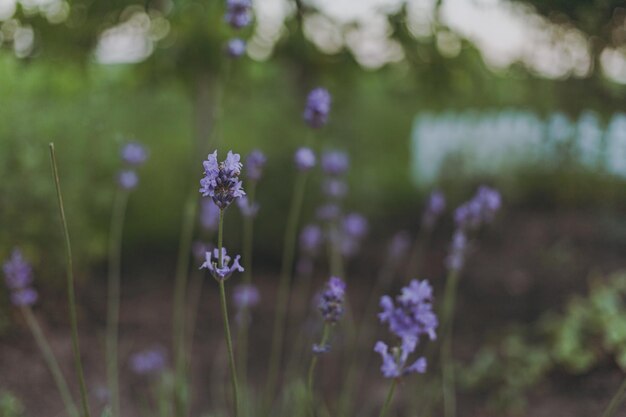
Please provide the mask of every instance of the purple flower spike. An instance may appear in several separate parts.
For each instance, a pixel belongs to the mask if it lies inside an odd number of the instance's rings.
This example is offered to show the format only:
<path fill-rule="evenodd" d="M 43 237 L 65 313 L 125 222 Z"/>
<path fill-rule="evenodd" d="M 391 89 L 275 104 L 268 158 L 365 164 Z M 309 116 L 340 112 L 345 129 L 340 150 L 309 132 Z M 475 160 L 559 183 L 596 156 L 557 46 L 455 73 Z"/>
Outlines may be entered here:
<path fill-rule="evenodd" d="M 137 187 L 139 179 L 137 173 L 132 170 L 121 170 L 118 175 L 118 183 L 121 188 L 125 190 L 129 191 Z"/>
<path fill-rule="evenodd" d="M 226 47 L 226 51 L 228 55 L 232 58 L 239 58 L 245 54 L 246 50 L 246 43 L 244 40 L 237 38 L 228 41 Z"/>
<path fill-rule="evenodd" d="M 499 192 L 492 188 L 485 186 L 481 186 L 471 200 L 458 207 L 455 213 L 455 221 L 458 228 L 467 229 L 475 229 L 486 223 L 491 222 L 495 216 L 501 205 L 501 197 Z"/>
<path fill-rule="evenodd" d="M 323 192 L 329 197 L 333 199 L 340 199 L 344 197 L 347 193 L 348 187 L 345 181 L 339 179 L 333 178 L 327 178 L 324 182 L 322 188 Z"/>
<path fill-rule="evenodd" d="M 418 341 L 414 338 L 408 338 L 402 341 L 402 347 L 398 347 L 392 348 L 390 354 L 389 348 L 384 342 L 378 341 L 375 346 L 374 351 L 381 355 L 383 362 L 381 369 L 383 376 L 387 378 L 398 378 L 414 372 L 421 373 L 425 373 L 427 364 L 425 357 L 418 358 L 413 364 L 407 366 L 407 360 L 409 355 L 414 352 Z"/>
<path fill-rule="evenodd" d="M 463 229 L 457 229 L 453 236 L 449 254 L 446 260 L 446 264 L 447 268 L 451 271 L 460 271 L 464 264 L 467 245 L 467 238 Z"/>
<path fill-rule="evenodd" d="M 334 324 L 340 320 L 344 311 L 344 302 L 346 285 L 344 281 L 337 277 L 331 277 L 328 282 L 325 289 L 320 297 L 318 307 L 325 321 L 330 324 Z"/>
<path fill-rule="evenodd" d="M 148 157 L 148 153 L 145 147 L 141 144 L 137 142 L 129 142 L 122 147 L 121 156 L 123 161 L 129 165 L 133 166 L 137 166 L 142 165 L 146 161 Z"/>
<path fill-rule="evenodd" d="M 163 348 L 159 347 L 138 352 L 131 356 L 130 361 L 130 367 L 133 372 L 138 375 L 152 375 L 160 373 L 165 369 L 166 363 L 166 356 Z"/>
<path fill-rule="evenodd" d="M 351 213 L 346 215 L 343 221 L 343 228 L 345 235 L 351 238 L 358 239 L 364 238 L 368 231 L 369 226 L 366 218 L 358 213 Z"/>
<path fill-rule="evenodd" d="M 206 261 L 201 265 L 200 269 L 208 269 L 212 276 L 217 280 L 226 280 L 236 271 L 243 272 L 244 268 L 239 263 L 240 255 L 237 255 L 234 259 L 231 266 L 231 257 L 227 255 L 226 248 L 222 248 L 222 268 L 219 267 L 219 251 L 216 247 L 212 252 L 208 251 L 205 255 Z"/>
<path fill-rule="evenodd" d="M 254 285 L 250 284 L 240 284 L 234 288 L 233 295 L 233 301 L 236 309 L 241 310 L 245 308 L 251 308 L 259 304 L 260 300 L 260 292 Z"/>
<path fill-rule="evenodd" d="M 317 344 L 313 344 L 312 349 L 313 353 L 317 354 L 321 354 L 326 353 L 330 351 L 330 345 L 328 344 L 323 345 Z"/>
<path fill-rule="evenodd" d="M 265 164 L 266 164 L 267 160 L 264 154 L 259 150 L 254 150 L 246 157 L 245 170 L 248 179 L 253 181 L 257 181 L 261 178 Z"/>
<path fill-rule="evenodd" d="M 250 204 L 246 196 L 243 196 L 236 201 L 241 212 L 244 217 L 254 218 L 257 214 L 259 209 L 259 204 L 257 203 Z"/>
<path fill-rule="evenodd" d="M 223 162 L 218 163 L 217 158 L 217 150 L 208 156 L 207 160 L 203 162 L 205 172 L 205 176 L 200 181 L 201 186 L 200 191 L 203 196 L 210 196 L 215 204 L 222 210 L 226 208 L 236 199 L 245 195 L 239 176 L 241 172 L 242 165 L 240 161 L 240 155 L 229 151 L 226 158 Z"/>
<path fill-rule="evenodd" d="M 11 290 L 19 290 L 28 287 L 32 282 L 32 268 L 29 263 L 26 262 L 20 250 L 16 248 L 13 251 L 10 258 L 3 264 L 3 271 L 5 275 L 5 280 L 7 287 Z"/>
<path fill-rule="evenodd" d="M 349 158 L 346 152 L 338 151 L 328 151 L 323 154 L 321 160 L 321 165 L 324 172 L 329 175 L 337 176 L 345 174 L 349 168 Z"/>
<path fill-rule="evenodd" d="M 302 230 L 299 237 L 301 251 L 309 255 L 316 255 L 322 242 L 323 238 L 322 230 L 319 226 L 310 224 L 305 226 Z"/>
<path fill-rule="evenodd" d="M 316 162 L 316 157 L 314 152 L 309 148 L 304 147 L 298 149 L 295 154 L 294 158 L 297 169 L 301 171 L 307 171 L 311 169 L 315 166 Z"/>
<path fill-rule="evenodd" d="M 382 323 L 387 323 L 391 332 L 402 339 L 410 338 L 414 338 L 418 339 L 421 335 L 426 335 L 433 341 L 436 337 L 435 331 L 438 325 L 438 321 L 432 307 L 432 288 L 426 280 L 420 281 L 413 279 L 408 286 L 403 288 L 400 296 L 396 297 L 396 303 L 388 296 L 383 296 L 379 302 L 383 312 L 379 313 L 379 318 Z"/>
<path fill-rule="evenodd" d="M 446 205 L 446 201 L 445 197 L 443 193 L 439 191 L 433 191 L 430 196 L 425 210 L 423 216 L 423 222 L 424 226 L 428 228 L 432 228 L 439 217 L 445 209 Z"/>
<path fill-rule="evenodd" d="M 310 92 L 307 98 L 305 109 L 303 115 L 305 122 L 311 127 L 316 129 L 322 127 L 327 123 L 331 105 L 331 95 L 325 88 L 316 88 Z"/>
<path fill-rule="evenodd" d="M 38 293 L 32 288 L 29 287 L 15 290 L 11 293 L 11 302 L 16 306 L 30 306 L 34 304 L 38 299 Z"/>
<path fill-rule="evenodd" d="M 225 20 L 229 25 L 235 29 L 240 29 L 249 25 L 252 20 L 252 4 L 251 0 L 227 0 Z"/>

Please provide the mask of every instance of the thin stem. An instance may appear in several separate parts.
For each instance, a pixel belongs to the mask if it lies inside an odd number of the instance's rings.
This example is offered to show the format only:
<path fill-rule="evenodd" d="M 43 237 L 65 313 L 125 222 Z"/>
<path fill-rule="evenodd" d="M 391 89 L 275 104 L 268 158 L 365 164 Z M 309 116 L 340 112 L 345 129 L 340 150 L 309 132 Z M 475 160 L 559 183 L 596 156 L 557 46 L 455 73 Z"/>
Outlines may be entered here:
<path fill-rule="evenodd" d="M 82 366 L 77 325 L 77 318 L 74 287 L 73 265 L 70 238 L 64 208 L 56 159 L 54 143 L 50 143 L 49 146 L 52 168 L 53 179 L 55 183 L 58 205 L 64 236 L 66 255 L 67 279 L 67 290 L 73 349 L 76 370 L 79 383 L 83 413 L 85 417 L 90 417 L 90 412 L 84 375 Z"/>
<path fill-rule="evenodd" d="M 314 354 L 312 358 L 308 373 L 307 381 L 308 395 L 310 407 L 311 416 L 314 417 L 315 415 L 314 392 L 313 388 L 314 384 L 314 375 L 316 366 L 319 358 L 318 354 Z M 325 323 L 324 326 L 321 340 L 319 346 L 323 348 L 326 344 L 330 334 L 331 326 L 327 323 Z"/>
<path fill-rule="evenodd" d="M 296 243 L 295 241 L 306 187 L 307 176 L 307 172 L 301 171 L 297 175 L 285 232 L 284 241 L 281 273 L 276 304 L 276 312 L 274 322 L 273 334 L 267 382 L 266 403 L 267 408 L 269 409 L 274 399 L 275 392 L 278 376 L 278 370 L 282 355 L 285 326 L 286 314 L 289 298 L 290 287 Z"/>
<path fill-rule="evenodd" d="M 620 386 L 602 415 L 602 417 L 613 417 L 617 410 L 619 406 L 623 401 L 626 393 L 626 378 Z"/>
<path fill-rule="evenodd" d="M 459 277 L 459 273 L 455 270 L 451 270 L 448 275 L 444 294 L 442 318 L 442 329 L 443 337 L 441 351 L 442 383 L 444 414 L 445 417 L 454 417 L 456 414 L 456 404 L 455 383 L 454 366 L 452 357 L 453 320 L 455 301 Z"/>
<path fill-rule="evenodd" d="M 379 415 L 379 417 L 384 417 L 387 413 L 394 395 L 395 389 L 397 384 L 397 380 L 395 379 L 394 378 L 391 385 L 389 390 L 384 404 Z"/>
<path fill-rule="evenodd" d="M 110 228 L 109 251 L 108 280 L 107 319 L 106 356 L 108 385 L 111 402 L 112 417 L 120 417 L 119 388 L 118 338 L 119 330 L 120 288 L 121 264 L 121 255 L 122 237 L 124 221 L 129 194 L 127 190 L 118 189 L 115 196 Z"/>
<path fill-rule="evenodd" d="M 24 305 L 21 310 L 40 350 L 45 361 L 58 389 L 67 412 L 70 417 L 78 417 L 79 413 L 77 408 L 71 395 L 66 381 L 55 357 L 30 307 Z"/>
<path fill-rule="evenodd" d="M 178 417 L 184 417 L 186 413 L 188 395 L 186 387 L 187 383 L 187 366 L 185 340 L 186 335 L 185 324 L 185 303 L 191 248 L 198 196 L 196 188 L 190 190 L 184 207 L 183 218 L 180 237 L 175 277 L 173 316 L 173 337 L 175 362 L 174 405 L 174 415 Z"/>
<path fill-rule="evenodd" d="M 220 299 L 225 335 L 229 357 L 229 364 L 231 375 L 233 395 L 234 405 L 234 417 L 238 416 L 239 399 L 236 368 L 235 365 L 234 353 L 228 317 L 226 296 L 225 292 L 224 279 L 219 279 Z M 218 264 L 219 268 L 223 268 L 223 257 L 222 253 L 223 249 L 223 209 L 220 209 L 218 236 L 218 254 L 219 252 Z"/>

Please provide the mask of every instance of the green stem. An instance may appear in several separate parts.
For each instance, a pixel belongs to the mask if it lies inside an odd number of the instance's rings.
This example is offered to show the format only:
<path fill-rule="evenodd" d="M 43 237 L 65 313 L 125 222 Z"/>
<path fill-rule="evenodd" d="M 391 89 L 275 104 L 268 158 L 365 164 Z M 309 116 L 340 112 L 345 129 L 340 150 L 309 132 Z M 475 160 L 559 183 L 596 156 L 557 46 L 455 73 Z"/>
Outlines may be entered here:
<path fill-rule="evenodd" d="M 106 353 L 107 375 L 109 392 L 111 400 L 111 409 L 113 417 L 120 417 L 119 388 L 118 334 L 119 328 L 120 290 L 121 262 L 121 251 L 123 227 L 129 193 L 124 190 L 118 189 L 115 196 L 110 228 L 109 253 L 108 278 L 107 319 Z"/>
<path fill-rule="evenodd" d="M 444 414 L 445 417 L 454 417 L 456 414 L 456 405 L 455 382 L 454 367 L 452 355 L 453 320 L 455 301 L 459 277 L 458 271 L 451 270 L 448 276 L 444 294 L 442 318 L 442 331 L 443 337 L 441 351 L 442 383 Z"/>
<path fill-rule="evenodd" d="M 70 417 L 78 417 L 79 413 L 70 392 L 66 381 L 55 357 L 30 307 L 24 305 L 21 310 L 32 333 L 58 389 L 67 412 Z"/>
<path fill-rule="evenodd" d="M 307 382 L 308 394 L 311 416 L 314 417 L 315 415 L 314 392 L 313 388 L 314 386 L 314 375 L 319 356 L 314 353 L 311 362 L 308 372 Z M 324 326 L 321 340 L 319 344 L 320 347 L 324 347 L 328 340 L 330 334 L 331 326 L 327 323 L 325 323 Z"/>
<path fill-rule="evenodd" d="M 624 396 L 626 393 L 626 378 L 620 386 L 618 390 L 611 400 L 609 404 L 606 409 L 602 415 L 602 417 L 613 417 L 622 401 L 624 400 Z"/>
<path fill-rule="evenodd" d="M 285 329 L 286 312 L 288 304 L 296 241 L 296 235 L 306 187 L 307 176 L 307 172 L 301 171 L 297 175 L 285 232 L 284 241 L 281 273 L 277 295 L 275 319 L 274 320 L 272 344 L 269 365 L 267 382 L 266 405 L 268 412 L 274 399 L 275 392 L 278 376 L 278 370 L 282 355 L 284 333 Z"/>
<path fill-rule="evenodd" d="M 224 279 L 219 279 L 220 299 L 225 336 L 229 357 L 229 366 L 231 374 L 232 385 L 234 405 L 234 417 L 238 416 L 239 399 L 236 368 L 235 365 L 234 353 L 228 317 L 226 296 L 225 292 Z M 223 218 L 224 210 L 220 209 L 218 236 L 218 251 L 219 255 L 218 260 L 219 269 L 223 267 Z"/>
<path fill-rule="evenodd" d="M 183 417 L 187 414 L 187 366 L 185 340 L 186 335 L 185 326 L 185 305 L 190 255 L 196 212 L 198 193 L 195 188 L 189 192 L 184 208 L 177 260 L 175 279 L 173 314 L 173 337 L 175 365 L 174 374 L 175 378 L 174 387 L 174 416 Z"/>
<path fill-rule="evenodd" d="M 77 324 L 77 318 L 74 288 L 74 284 L 73 265 L 70 238 L 64 208 L 56 158 L 54 143 L 50 143 L 49 146 L 52 168 L 52 172 L 55 185 L 59 210 L 64 236 L 66 255 L 67 279 L 67 291 L 70 319 L 72 339 L 72 345 L 77 375 L 79 383 L 81 397 L 81 401 L 84 417 L 90 417 L 90 413 L 80 351 Z"/>
<path fill-rule="evenodd" d="M 384 404 L 379 415 L 379 417 L 384 417 L 387 413 L 394 395 L 395 390 L 397 383 L 397 381 L 398 380 L 394 379 L 391 385 L 389 390 Z"/>

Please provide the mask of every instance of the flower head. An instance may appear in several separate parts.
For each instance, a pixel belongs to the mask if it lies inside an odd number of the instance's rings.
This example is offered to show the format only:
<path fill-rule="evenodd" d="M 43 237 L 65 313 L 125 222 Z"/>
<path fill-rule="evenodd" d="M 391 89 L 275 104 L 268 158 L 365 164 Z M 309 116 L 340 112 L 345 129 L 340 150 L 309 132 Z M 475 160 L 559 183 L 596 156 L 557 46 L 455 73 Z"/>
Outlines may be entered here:
<path fill-rule="evenodd" d="M 411 373 L 425 373 L 427 365 L 426 359 L 421 357 L 407 367 L 408 357 L 415 350 L 417 343 L 416 338 L 407 338 L 402 340 L 402 346 L 392 348 L 390 354 L 389 348 L 384 342 L 378 341 L 375 345 L 374 351 L 380 354 L 383 362 L 381 367 L 381 371 L 384 377 L 389 378 L 398 378 Z"/>
<path fill-rule="evenodd" d="M 309 224 L 304 227 L 301 232 L 299 237 L 300 247 L 301 251 L 309 255 L 316 255 L 323 240 L 323 236 L 321 228 L 317 225 Z"/>
<path fill-rule="evenodd" d="M 135 188 L 138 184 L 139 179 L 137 173 L 133 170 L 128 169 L 118 172 L 118 183 L 121 188 L 129 191 Z"/>
<path fill-rule="evenodd" d="M 250 308 L 256 306 L 260 301 L 260 293 L 256 286 L 249 284 L 240 284 L 234 288 L 233 295 L 233 300 L 235 307 L 239 310 Z"/>
<path fill-rule="evenodd" d="M 481 186 L 472 199 L 457 208 L 455 212 L 455 221 L 458 228 L 467 229 L 474 229 L 479 227 L 483 224 L 491 222 L 495 216 L 501 205 L 501 197 L 499 192 L 492 188 L 485 186 Z"/>
<path fill-rule="evenodd" d="M 160 373 L 166 367 L 166 359 L 164 349 L 160 347 L 154 348 L 138 352 L 132 355 L 130 359 L 130 368 L 135 374 L 142 375 L 148 375 Z"/>
<path fill-rule="evenodd" d="M 226 158 L 223 162 L 218 163 L 217 158 L 217 150 L 208 156 L 207 160 L 203 162 L 205 175 L 200 182 L 201 186 L 200 191 L 203 196 L 210 196 L 215 204 L 222 210 L 226 208 L 236 199 L 245 195 L 239 176 L 241 172 L 242 165 L 240 161 L 240 155 L 229 151 Z"/>
<path fill-rule="evenodd" d="M 433 300 L 432 288 L 427 280 L 420 281 L 413 279 L 408 286 L 403 288 L 401 294 L 397 296 L 395 302 L 388 296 L 383 296 L 379 302 L 383 312 L 379 313 L 379 318 L 382 323 L 387 323 L 391 332 L 402 339 L 411 338 L 418 340 L 421 335 L 426 335 L 433 341 L 436 337 L 435 331 L 438 325 L 438 321 L 432 307 L 432 298 Z"/>
<path fill-rule="evenodd" d="M 333 199 L 339 199 L 343 198 L 347 194 L 348 188 L 346 182 L 340 179 L 334 178 L 327 178 L 322 185 L 322 189 L 325 194 L 329 197 Z"/>
<path fill-rule="evenodd" d="M 309 94 L 307 98 L 303 117 L 306 123 L 313 128 L 321 128 L 327 123 L 331 105 L 331 97 L 329 92 L 323 88 L 314 88 Z"/>
<path fill-rule="evenodd" d="M 216 280 L 223 280 L 227 279 L 236 271 L 243 272 L 244 268 L 239 263 L 240 255 L 236 255 L 231 266 L 231 257 L 227 255 L 226 248 L 222 248 L 221 268 L 220 266 L 219 251 L 217 248 L 212 251 L 207 251 L 205 255 L 205 262 L 201 265 L 200 269 L 208 269 L 209 271 Z"/>
<path fill-rule="evenodd" d="M 248 179 L 253 181 L 257 181 L 261 178 L 265 164 L 266 164 L 267 160 L 264 154 L 259 150 L 253 150 L 247 155 L 245 163 L 245 171 Z"/>
<path fill-rule="evenodd" d="M 241 212 L 244 217 L 254 218 L 257 214 L 259 209 L 259 204 L 255 202 L 251 204 L 246 196 L 243 196 L 236 201 Z"/>
<path fill-rule="evenodd" d="M 345 174 L 349 168 L 349 158 L 347 153 L 340 151 L 326 151 L 322 156 L 321 161 L 321 165 L 323 170 L 326 174 L 331 175 L 337 176 Z"/>
<path fill-rule="evenodd" d="M 320 345 L 322 344 L 313 344 L 312 349 L 313 353 L 317 354 L 321 354 L 326 353 L 330 351 L 330 345 L 328 344 Z"/>
<path fill-rule="evenodd" d="M 344 234 L 352 238 L 359 239 L 363 238 L 367 234 L 369 226 L 366 218 L 358 213 L 350 213 L 344 217 L 343 222 L 343 228 Z"/>
<path fill-rule="evenodd" d="M 230 40 L 229 40 L 226 46 L 226 53 L 232 58 L 239 58 L 245 53 L 246 49 L 246 43 L 243 39 L 235 38 Z"/>
<path fill-rule="evenodd" d="M 26 262 L 20 250 L 16 248 L 12 252 L 11 257 L 3 264 L 3 271 L 5 275 L 5 279 L 7 286 L 10 290 L 18 290 L 29 286 L 32 282 L 32 268 L 30 264 Z"/>
<path fill-rule="evenodd" d="M 236 29 L 240 29 L 249 25 L 252 20 L 252 4 L 251 0 L 227 0 L 226 13 L 224 18 L 226 22 Z"/>
<path fill-rule="evenodd" d="M 30 306 L 34 304 L 38 299 L 38 295 L 37 291 L 30 287 L 18 289 L 12 292 L 10 297 L 12 303 L 16 306 Z"/>
<path fill-rule="evenodd" d="M 454 234 L 451 242 L 450 251 L 446 260 L 446 264 L 447 268 L 451 271 L 457 271 L 461 270 L 464 264 L 467 245 L 467 238 L 465 233 L 463 229 L 457 229 Z"/>
<path fill-rule="evenodd" d="M 318 308 L 326 322 L 330 324 L 334 324 L 340 320 L 344 311 L 344 302 L 346 285 L 344 281 L 337 277 L 331 277 L 327 283 L 325 289 L 322 293 L 319 299 Z"/>
<path fill-rule="evenodd" d="M 123 161 L 129 165 L 136 166 L 142 165 L 146 161 L 148 157 L 148 153 L 145 147 L 141 144 L 137 142 L 127 142 L 123 147 L 121 151 L 121 156 Z"/>
<path fill-rule="evenodd" d="M 295 153 L 294 158 L 297 169 L 301 171 L 307 171 L 311 169 L 315 166 L 316 162 L 316 157 L 314 152 L 309 148 L 303 147 L 298 149 Z"/>
<path fill-rule="evenodd" d="M 436 190 L 437 191 L 433 191 L 429 197 L 428 202 L 426 208 L 424 212 L 422 221 L 425 226 L 429 228 L 432 228 L 438 218 L 443 212 L 446 206 L 446 202 L 444 194 L 440 191 Z"/>

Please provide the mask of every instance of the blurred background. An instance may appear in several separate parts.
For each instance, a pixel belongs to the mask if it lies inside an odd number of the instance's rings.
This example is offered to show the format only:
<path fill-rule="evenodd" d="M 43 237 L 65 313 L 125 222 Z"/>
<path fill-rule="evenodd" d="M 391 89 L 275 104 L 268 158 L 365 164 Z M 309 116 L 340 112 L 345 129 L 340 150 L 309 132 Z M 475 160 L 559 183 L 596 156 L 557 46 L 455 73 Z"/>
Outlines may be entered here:
<path fill-rule="evenodd" d="M 618 0 L 254 0 L 254 23 L 237 34 L 248 40 L 246 55 L 235 61 L 224 54 L 224 43 L 236 33 L 222 22 L 225 4 L 220 0 L 111 0 L 0 0 L 0 255 L 5 258 L 18 245 L 34 265 L 46 330 L 53 334 L 53 344 L 69 364 L 70 350 L 63 295 L 63 255 L 47 146 L 55 141 L 74 248 L 85 346 L 90 346 L 88 379 L 97 397 L 100 338 L 103 326 L 107 241 L 121 145 L 132 139 L 147 145 L 151 158 L 140 171 L 140 185 L 130 198 L 123 246 L 123 331 L 138 338 L 122 342 L 125 354 L 154 343 L 170 344 L 155 311 L 170 299 L 182 214 L 191 170 L 201 176 L 199 161 L 209 150 L 204 144 L 217 128 L 221 131 L 211 147 L 245 154 L 258 148 L 268 156 L 267 170 L 256 192 L 261 209 L 256 222 L 255 268 L 271 299 L 273 281 L 280 264 L 284 219 L 291 196 L 293 173 L 292 155 L 308 134 L 301 117 L 307 93 L 316 86 L 328 88 L 333 98 L 329 123 L 314 136 L 318 149 L 346 151 L 350 157 L 348 210 L 361 212 L 369 221 L 369 237 L 348 267 L 355 289 L 372 283 L 390 238 L 401 229 L 416 237 L 427 197 L 434 188 L 445 192 L 448 210 L 433 233 L 420 274 L 440 289 L 453 223 L 450 213 L 484 183 L 502 192 L 503 208 L 494 225 L 481 232 L 468 259 L 460 290 L 457 355 L 463 366 L 460 415 L 505 415 L 531 409 L 530 416 L 597 415 L 621 379 L 620 365 L 626 366 L 626 327 L 616 320 L 622 312 L 624 252 L 626 245 L 626 5 Z M 10 417 L 23 415 L 5 405 L 22 399 L 28 416 L 44 416 L 56 400 L 42 363 L 2 287 L 0 309 L 0 408 Z M 309 185 L 302 222 L 311 222 L 322 199 L 319 175 Z M 227 215 L 227 246 L 241 247 L 240 212 L 233 210 Z"/>

